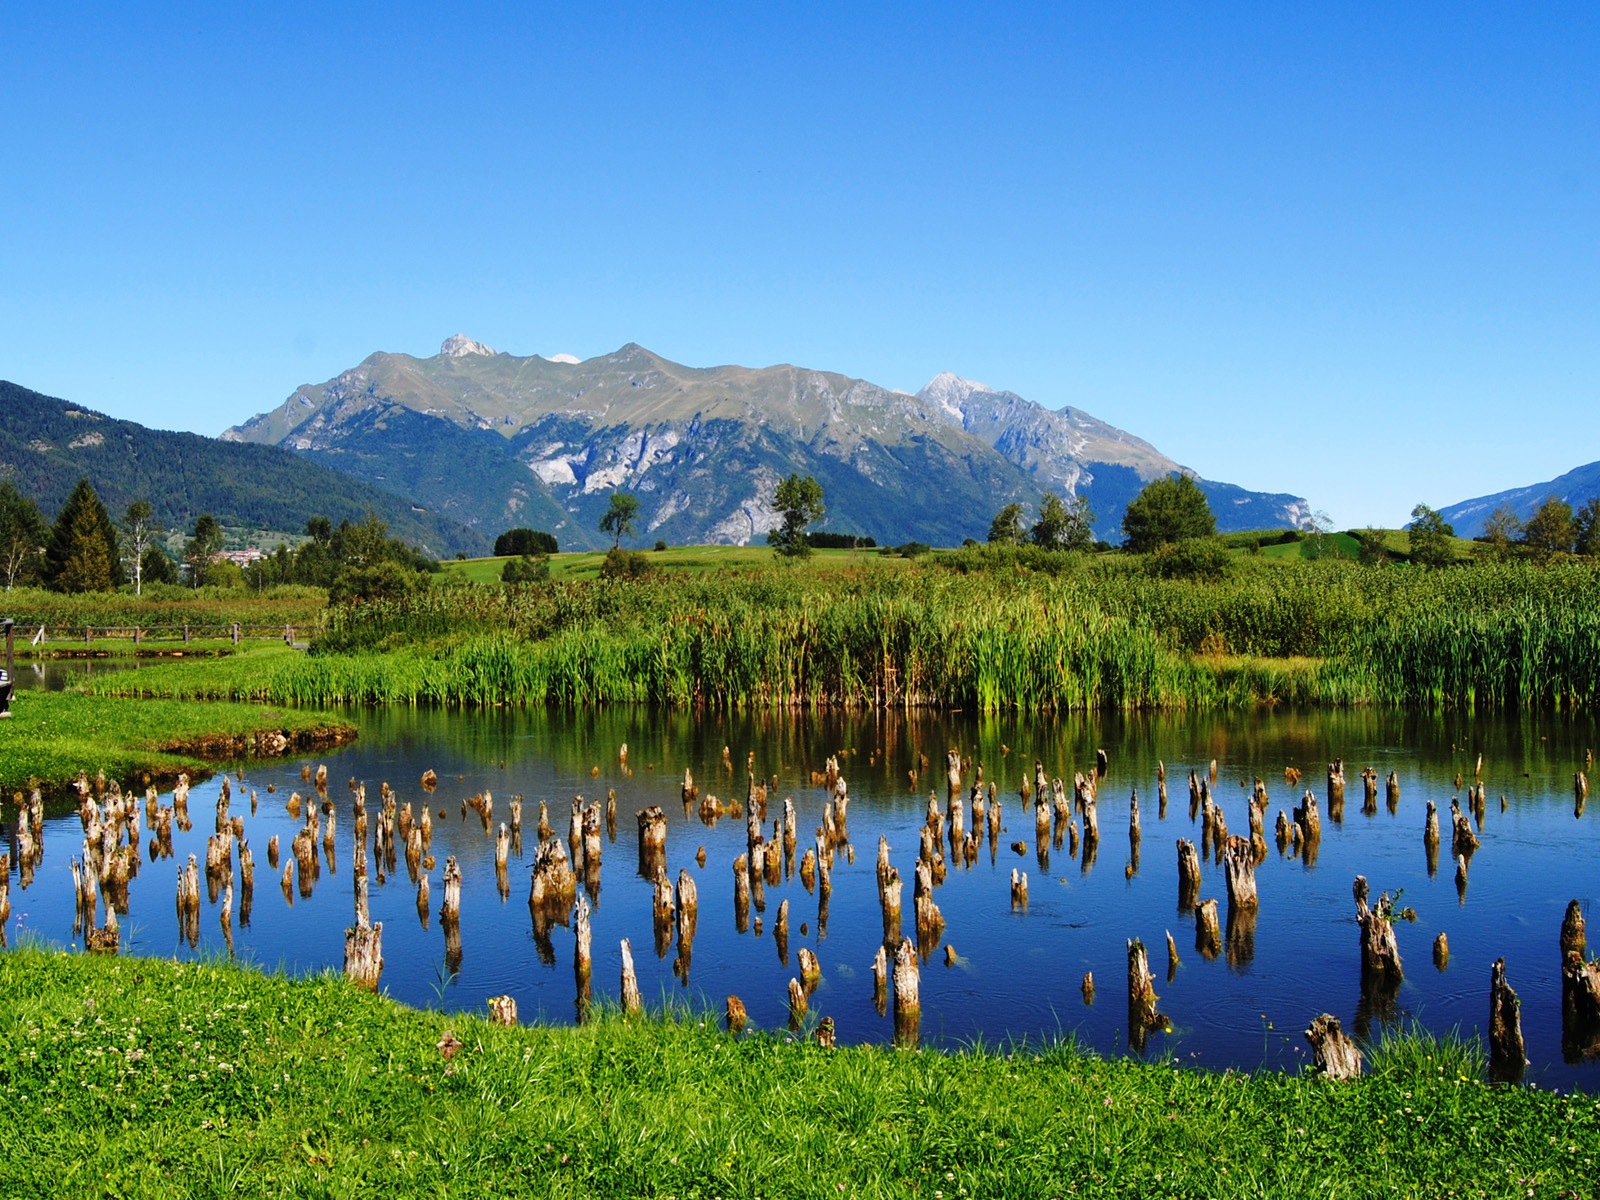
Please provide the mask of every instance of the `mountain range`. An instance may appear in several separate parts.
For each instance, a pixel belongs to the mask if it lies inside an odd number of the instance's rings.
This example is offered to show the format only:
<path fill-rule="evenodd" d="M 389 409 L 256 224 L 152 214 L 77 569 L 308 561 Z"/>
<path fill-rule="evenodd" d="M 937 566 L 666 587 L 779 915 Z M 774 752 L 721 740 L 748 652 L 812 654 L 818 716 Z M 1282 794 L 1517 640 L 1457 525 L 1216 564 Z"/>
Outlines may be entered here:
<path fill-rule="evenodd" d="M 568 549 L 605 544 L 597 523 L 615 490 L 631 491 L 641 500 L 640 538 L 681 544 L 758 542 L 779 521 L 771 503 L 777 482 L 792 472 L 814 475 L 825 489 L 828 529 L 871 536 L 886 545 L 916 540 L 942 546 L 985 536 L 993 514 L 1014 500 L 1032 508 L 1046 490 L 1089 497 L 1098 537 L 1119 542 L 1122 510 L 1146 482 L 1184 468 L 1146 441 L 1075 408 L 1053 411 L 1017 395 L 943 373 L 914 395 L 834 373 L 790 366 L 694 368 L 669 361 L 634 343 L 589 360 L 512 356 L 456 334 L 430 359 L 380 351 L 326 383 L 302 385 L 279 406 L 223 433 L 224 440 L 274 445 L 401 495 L 488 538 L 515 524 L 547 529 Z M 1306 526 L 1311 510 L 1303 498 L 1201 479 L 1222 531 Z"/>
<path fill-rule="evenodd" d="M 1457 536 L 1471 538 L 1481 535 L 1490 516 L 1501 507 L 1508 507 L 1520 521 L 1527 521 L 1548 497 L 1553 496 L 1567 503 L 1575 510 L 1600 495 L 1600 462 L 1593 462 L 1569 471 L 1549 481 L 1463 501 L 1440 510 L 1442 517 L 1454 527 Z"/>
<path fill-rule="evenodd" d="M 188 530 L 202 513 L 211 512 L 223 526 L 300 533 L 313 515 L 360 522 L 369 510 L 388 523 L 391 534 L 438 557 L 456 552 L 487 553 L 489 541 L 483 534 L 417 506 L 414 502 L 271 446 L 235 444 L 190 433 L 160 431 L 112 417 L 0 380 L 0 474 L 37 503 L 47 520 L 53 519 L 79 478 L 88 478 L 115 520 L 132 500 L 150 501 L 157 521 L 167 529 Z"/>

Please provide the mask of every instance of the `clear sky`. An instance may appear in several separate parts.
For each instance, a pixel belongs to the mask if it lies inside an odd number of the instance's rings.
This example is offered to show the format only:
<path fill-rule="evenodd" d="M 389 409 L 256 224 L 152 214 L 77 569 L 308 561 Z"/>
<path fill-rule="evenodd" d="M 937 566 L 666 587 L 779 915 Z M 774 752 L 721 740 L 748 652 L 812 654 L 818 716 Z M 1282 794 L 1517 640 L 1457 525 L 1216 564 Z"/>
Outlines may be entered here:
<path fill-rule="evenodd" d="M 1341 526 L 1402 523 L 1419 500 L 1436 506 L 1549 477 L 1600 457 L 1600 13 L 1594 4 L 637 4 L 99 4 L 18 2 L 0 6 L 0 377 L 144 424 L 215 434 L 382 349 L 428 355 L 456 331 L 516 354 L 601 354 L 632 340 L 688 365 L 800 363 L 911 391 L 945 369 L 1057 408 L 1070 404 L 1142 436 L 1206 477 L 1303 495 Z"/>

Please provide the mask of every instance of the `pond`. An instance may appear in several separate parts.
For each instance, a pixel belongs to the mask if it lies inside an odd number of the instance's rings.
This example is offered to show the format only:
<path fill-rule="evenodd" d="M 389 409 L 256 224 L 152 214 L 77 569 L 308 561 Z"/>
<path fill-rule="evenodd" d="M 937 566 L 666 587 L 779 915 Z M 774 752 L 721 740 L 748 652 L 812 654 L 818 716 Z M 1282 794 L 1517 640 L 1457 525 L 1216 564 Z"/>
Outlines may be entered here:
<path fill-rule="evenodd" d="M 1595 811 L 1576 811 L 1573 778 L 1600 737 L 1591 717 L 1433 718 L 1367 711 L 1086 717 L 1047 722 L 942 714 L 704 715 L 618 710 L 596 713 L 354 711 L 360 740 L 320 760 L 253 763 L 231 787 L 257 866 L 248 926 L 203 893 L 197 944 L 182 939 L 174 905 L 178 869 L 192 852 L 203 865 L 222 777 L 190 790 L 191 831 L 174 833 L 175 857 L 143 862 L 121 922 L 124 952 L 183 958 L 232 954 L 268 969 L 340 969 L 354 902 L 352 781 L 365 781 L 374 824 L 380 783 L 433 816 L 431 902 L 423 917 L 405 863 L 369 883 L 372 920 L 383 922 L 381 990 L 412 1006 L 483 1011 L 490 996 L 512 995 L 525 1022 L 576 1020 L 572 928 L 559 925 L 541 947 L 527 906 L 540 800 L 564 843 L 575 796 L 602 801 L 615 789 L 617 818 L 593 896 L 594 998 L 617 1001 L 622 938 L 630 940 L 644 1000 L 717 1011 L 736 993 L 759 1028 L 784 1029 L 801 947 L 814 951 L 822 969 L 809 1018 L 831 1017 L 841 1043 L 890 1041 L 895 1024 L 875 1006 L 871 963 L 884 935 L 875 868 L 880 836 L 904 882 L 903 929 L 914 935 L 912 882 L 931 791 L 946 810 L 945 750 L 965 756 L 964 795 L 980 763 L 1003 806 L 1003 825 L 968 865 L 943 844 L 947 873 L 933 894 L 946 925 L 921 964 L 921 1042 L 949 1046 L 1068 1036 L 1105 1055 L 1129 1051 L 1126 940 L 1143 940 L 1171 1031 L 1151 1035 L 1142 1053 L 1209 1068 L 1299 1070 L 1310 1055 L 1301 1031 L 1324 1010 L 1367 1040 L 1401 1028 L 1474 1037 L 1488 1027 L 1490 967 L 1501 956 L 1520 998 L 1532 1082 L 1600 1091 L 1600 1066 L 1562 1060 L 1559 931 L 1570 900 L 1591 920 L 1600 832 Z M 793 797 L 802 855 L 822 820 L 827 794 L 814 775 L 835 754 L 848 785 L 848 839 L 835 856 L 825 923 L 799 871 L 781 873 L 742 933 L 734 915 L 734 860 L 746 850 L 746 820 L 725 816 L 709 824 L 680 801 L 686 767 L 704 795 L 744 800 L 748 755 L 760 777 L 777 776 L 766 832 Z M 1264 781 L 1266 854 L 1255 870 L 1261 905 L 1252 936 L 1240 928 L 1211 957 L 1197 949 L 1194 913 L 1179 908 L 1177 839 L 1203 843 L 1200 817 L 1192 817 L 1187 776 L 1216 760 L 1215 796 L 1230 833 L 1247 835 L 1252 780 Z M 45 819 L 43 862 L 24 891 L 13 866 L 11 936 L 76 946 L 71 860 L 83 850 L 79 816 L 56 806 Z M 687 964 L 653 936 L 652 885 L 639 875 L 637 812 L 657 804 L 667 814 L 666 875 L 687 869 L 699 891 L 698 928 Z M 1051 777 L 1094 772 L 1097 749 L 1108 755 L 1098 794 L 1099 849 L 1092 859 L 1068 840 L 1036 842 L 1034 812 L 1019 796 L 1038 759 Z M 309 895 L 282 890 L 265 848 L 276 834 L 284 857 L 301 822 L 287 811 L 292 792 L 316 799 L 301 773 L 326 762 L 336 841 Z M 1395 924 L 1405 980 L 1392 995 L 1364 999 L 1352 881 L 1360 874 L 1416 916 Z M 1466 806 L 1480 753 L 1486 798 L 1464 889 L 1458 888 L 1451 850 L 1451 797 Z M 1318 797 L 1323 832 L 1314 858 L 1276 845 L 1273 823 L 1309 788 Z M 521 794 L 523 834 L 504 895 L 495 876 L 495 836 L 465 800 L 491 794 L 493 826 L 509 819 L 509 798 Z M 447 855 L 462 869 L 459 961 L 448 951 L 438 915 Z M 1205 855 L 1199 896 L 1229 911 L 1222 867 Z M 1329 811 L 1325 770 L 1342 757 L 1348 782 L 1342 816 Z M 1427 800 L 1438 806 L 1443 843 L 1432 871 L 1422 835 Z M 1129 800 L 1138 791 L 1142 833 L 1137 856 L 1129 839 Z M 1364 812 L 1362 768 L 1378 772 L 1377 804 Z M 1012 869 L 1028 872 L 1027 905 L 1012 904 Z M 1170 798 L 1163 815 L 1157 800 L 1157 766 L 1164 761 Z M 787 945 L 774 932 L 781 902 L 789 904 Z M 1391 812 L 1384 781 L 1392 770 L 1401 790 Z M 1432 947 L 1443 932 L 1449 960 L 1436 966 Z M 1091 1004 L 1080 989 L 1087 971 L 1098 985 Z M 1181 961 L 1168 978 L 1167 933 Z M 431 795 L 419 783 L 429 769 L 439 778 Z"/>

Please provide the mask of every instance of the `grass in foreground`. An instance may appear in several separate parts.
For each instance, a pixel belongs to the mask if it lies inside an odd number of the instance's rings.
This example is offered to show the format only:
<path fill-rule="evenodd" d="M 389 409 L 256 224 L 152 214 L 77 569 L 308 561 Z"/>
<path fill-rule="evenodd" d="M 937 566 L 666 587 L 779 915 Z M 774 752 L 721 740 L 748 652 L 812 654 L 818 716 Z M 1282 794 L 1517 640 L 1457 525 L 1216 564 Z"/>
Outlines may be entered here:
<path fill-rule="evenodd" d="M 708 1021 L 682 1015 L 630 1023 L 611 1017 L 584 1028 L 498 1028 L 472 1017 L 410 1010 L 327 977 L 293 980 L 233 966 L 92 958 L 27 948 L 0 955 L 0 1195 L 27 1196 L 266 1194 L 276 1196 L 910 1196 L 944 1200 L 974 1196 L 1575 1196 L 1592 1194 L 1600 1113 L 1594 1097 L 1486 1087 L 1469 1077 L 1477 1068 L 1467 1047 L 1409 1040 L 1355 1085 L 1276 1075 L 1209 1074 L 1088 1056 L 1067 1048 L 950 1054 L 853 1047 L 832 1052 L 775 1036 L 728 1037 Z M 435 1045 L 449 1029 L 463 1045 L 448 1062 Z"/>
<path fill-rule="evenodd" d="M 0 723 L 0 792 L 8 793 L 36 783 L 48 790 L 68 785 L 82 771 L 104 770 L 108 776 L 128 784 L 147 774 L 153 779 L 170 779 L 180 772 L 208 772 L 208 764 L 349 740 L 355 729 L 323 713 L 304 710 L 284 710 L 240 703 L 206 703 L 186 701 L 116 699 L 65 692 L 24 691 L 12 701 L 12 718 Z"/>

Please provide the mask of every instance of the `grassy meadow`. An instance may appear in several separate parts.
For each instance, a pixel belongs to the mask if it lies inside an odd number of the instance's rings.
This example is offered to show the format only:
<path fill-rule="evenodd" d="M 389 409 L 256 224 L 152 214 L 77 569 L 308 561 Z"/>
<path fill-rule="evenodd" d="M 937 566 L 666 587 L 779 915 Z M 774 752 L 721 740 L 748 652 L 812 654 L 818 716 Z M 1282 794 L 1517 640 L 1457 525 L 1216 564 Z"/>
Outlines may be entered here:
<path fill-rule="evenodd" d="M 106 698 L 59 692 L 29 691 L 12 704 L 12 717 L 0 723 L 0 794 L 6 795 L 36 785 L 47 791 L 63 790 L 84 771 L 92 776 L 98 771 L 130 785 L 136 780 L 171 781 L 182 771 L 196 777 L 209 773 L 215 763 L 347 741 L 356 732 L 349 724 L 315 711 L 271 708 L 249 704 Z"/>
<path fill-rule="evenodd" d="M 446 583 L 396 599 L 330 607 L 309 656 L 262 645 L 221 662 L 177 664 L 95 684 L 104 692 L 129 688 L 173 698 L 245 700 L 275 704 L 384 703 L 472 706 L 536 703 L 575 706 L 627 703 L 735 708 L 934 705 L 1004 712 L 1366 704 L 1423 709 L 1590 708 L 1600 699 L 1600 574 L 1592 564 L 1482 564 L 1446 570 L 1242 556 L 1219 581 L 1159 578 L 1130 555 L 1085 556 L 973 547 L 916 558 L 838 551 L 801 563 L 775 562 L 767 551 L 739 551 L 765 557 L 753 566 L 711 565 L 717 556 L 665 551 L 663 568 L 633 581 L 562 577 L 531 585 Z"/>
<path fill-rule="evenodd" d="M 412 1010 L 328 976 L 294 979 L 223 962 L 195 964 L 63 954 L 27 945 L 0 956 L 0 1192 L 8 1196 L 397 1196 L 922 1197 L 933 1200 L 983 1196 L 1587 1197 L 1600 1153 L 1600 1104 L 1594 1097 L 1486 1086 L 1475 1047 L 1406 1037 L 1376 1051 L 1368 1077 L 1345 1085 L 1290 1075 L 1192 1072 L 1171 1063 L 1099 1058 L 1062 1043 L 937 1053 L 857 1046 L 830 1051 L 784 1032 L 728 1036 L 713 1019 L 680 1010 L 629 1021 L 612 1012 L 580 1027 L 500 1027 L 471 1015 Z"/>

